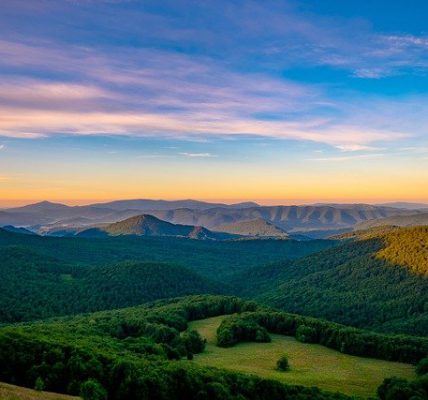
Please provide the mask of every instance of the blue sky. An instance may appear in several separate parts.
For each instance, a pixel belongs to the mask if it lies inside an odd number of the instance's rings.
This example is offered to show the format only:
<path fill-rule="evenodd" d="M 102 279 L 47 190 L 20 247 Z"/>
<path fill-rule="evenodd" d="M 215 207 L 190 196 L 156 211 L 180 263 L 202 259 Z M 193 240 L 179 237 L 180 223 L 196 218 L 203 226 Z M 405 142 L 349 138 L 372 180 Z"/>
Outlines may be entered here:
<path fill-rule="evenodd" d="M 45 199 L 78 202 L 126 197 L 189 197 L 232 200 L 253 199 L 269 202 L 304 202 L 320 200 L 375 201 L 403 199 L 428 201 L 428 152 L 428 2 L 422 1 L 229 1 L 33 0 L 4 0 L 0 17 L 0 194 L 4 204 Z"/>

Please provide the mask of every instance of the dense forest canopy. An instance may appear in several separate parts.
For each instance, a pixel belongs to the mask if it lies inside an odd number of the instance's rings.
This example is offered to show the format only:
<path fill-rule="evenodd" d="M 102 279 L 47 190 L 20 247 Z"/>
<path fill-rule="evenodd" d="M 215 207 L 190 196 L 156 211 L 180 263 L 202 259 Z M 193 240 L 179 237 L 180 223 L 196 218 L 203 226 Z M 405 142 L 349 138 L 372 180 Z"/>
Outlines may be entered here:
<path fill-rule="evenodd" d="M 385 229 L 366 232 L 344 240 L 342 245 L 297 259 L 265 266 L 252 268 L 232 278 L 233 286 L 238 294 L 248 297 L 255 297 L 261 301 L 292 312 L 320 317 L 346 324 L 381 331 L 424 335 L 428 335 L 428 279 L 424 272 L 427 268 L 428 250 L 428 230 L 424 226 L 415 228 Z"/>

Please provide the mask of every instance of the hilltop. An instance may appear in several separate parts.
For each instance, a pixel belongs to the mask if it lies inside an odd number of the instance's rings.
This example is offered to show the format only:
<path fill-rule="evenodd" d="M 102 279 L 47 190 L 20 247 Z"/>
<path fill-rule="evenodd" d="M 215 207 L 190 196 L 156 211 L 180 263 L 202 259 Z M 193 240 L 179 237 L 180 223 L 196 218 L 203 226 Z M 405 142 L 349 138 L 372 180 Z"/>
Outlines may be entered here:
<path fill-rule="evenodd" d="M 217 231 L 240 235 L 244 236 L 259 237 L 267 237 L 288 238 L 289 236 L 286 231 L 267 221 L 261 218 L 251 220 L 235 222 L 235 223 L 217 226 L 214 230 Z"/>
<path fill-rule="evenodd" d="M 110 236 L 135 235 L 138 236 L 168 236 L 185 237 L 193 239 L 226 239 L 233 238 L 233 235 L 212 232 L 207 229 L 200 226 L 173 224 L 159 219 L 151 215 L 143 214 L 128 219 L 104 226 L 96 228 L 91 228 L 77 233 L 77 236 L 83 237 Z"/>

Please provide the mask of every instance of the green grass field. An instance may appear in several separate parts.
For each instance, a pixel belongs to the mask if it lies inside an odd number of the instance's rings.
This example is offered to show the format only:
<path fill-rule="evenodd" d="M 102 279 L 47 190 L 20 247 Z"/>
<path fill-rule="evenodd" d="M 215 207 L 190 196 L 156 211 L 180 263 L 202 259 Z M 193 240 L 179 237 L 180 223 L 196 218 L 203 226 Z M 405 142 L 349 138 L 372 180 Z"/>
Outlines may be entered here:
<path fill-rule="evenodd" d="M 394 376 L 405 378 L 416 378 L 413 365 L 346 355 L 320 345 L 300 343 L 293 338 L 281 335 L 271 335 L 272 343 L 242 343 L 230 348 L 220 348 L 216 346 L 216 329 L 225 317 L 221 316 L 192 322 L 189 327 L 196 330 L 207 339 L 207 346 L 205 352 L 194 357 L 194 362 L 204 366 L 209 366 L 228 369 L 241 372 L 255 374 L 262 377 L 278 380 L 287 383 L 308 386 L 315 386 L 326 390 L 367 397 L 375 395 L 377 387 L 383 382 L 384 378 Z M 280 372 L 275 370 L 276 361 L 283 353 L 288 356 L 291 368 L 289 372 Z"/>
<path fill-rule="evenodd" d="M 44 392 L 40 392 L 33 390 L 16 386 L 3 383 L 0 383 L 0 400 L 80 400 L 80 397 L 75 397 L 53 393 Z"/>

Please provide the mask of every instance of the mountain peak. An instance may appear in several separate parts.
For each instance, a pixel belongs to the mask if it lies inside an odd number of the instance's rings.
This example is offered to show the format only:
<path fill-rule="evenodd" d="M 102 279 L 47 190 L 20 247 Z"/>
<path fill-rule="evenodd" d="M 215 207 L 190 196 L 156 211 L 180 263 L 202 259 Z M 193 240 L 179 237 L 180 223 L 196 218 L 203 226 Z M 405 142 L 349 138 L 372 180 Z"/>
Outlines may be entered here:
<path fill-rule="evenodd" d="M 174 224 L 160 219 L 150 214 L 141 214 L 121 221 L 110 224 L 101 228 L 93 228 L 80 232 L 79 236 L 93 235 L 97 233 L 102 236 L 120 236 L 124 235 L 147 236 L 166 236 L 185 237 L 195 239 L 224 239 L 233 237 L 233 235 L 212 232 L 204 227 L 199 226 Z"/>

